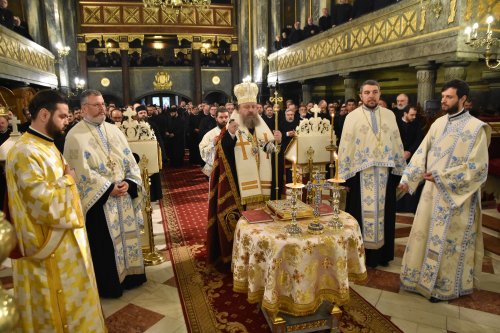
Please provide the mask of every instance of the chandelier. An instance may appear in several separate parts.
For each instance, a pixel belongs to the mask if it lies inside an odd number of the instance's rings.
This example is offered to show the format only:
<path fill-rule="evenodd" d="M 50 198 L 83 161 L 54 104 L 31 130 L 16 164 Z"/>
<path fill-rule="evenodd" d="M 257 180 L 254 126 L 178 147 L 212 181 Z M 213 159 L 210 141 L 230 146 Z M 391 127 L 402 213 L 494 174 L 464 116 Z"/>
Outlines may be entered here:
<path fill-rule="evenodd" d="M 181 9 L 184 7 L 189 7 L 198 9 L 199 8 L 207 8 L 211 5 L 211 0 L 143 0 L 144 6 L 147 7 L 160 7 L 163 9 L 171 8 L 172 9 Z"/>

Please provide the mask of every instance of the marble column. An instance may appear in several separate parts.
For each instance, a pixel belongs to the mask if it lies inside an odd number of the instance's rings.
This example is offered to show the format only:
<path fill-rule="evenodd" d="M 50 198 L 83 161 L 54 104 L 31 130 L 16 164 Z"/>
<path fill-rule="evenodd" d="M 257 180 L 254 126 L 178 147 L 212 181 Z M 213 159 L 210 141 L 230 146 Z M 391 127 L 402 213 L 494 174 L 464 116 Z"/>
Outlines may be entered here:
<path fill-rule="evenodd" d="M 345 89 L 344 100 L 353 99 L 357 99 L 358 95 L 356 87 L 357 83 L 356 79 L 350 76 L 344 76 L 344 85 Z"/>
<path fill-rule="evenodd" d="M 500 99 L 498 98 L 500 95 L 500 71 L 488 70 L 483 72 L 482 76 L 482 80 L 488 82 L 488 87 L 489 89 L 486 107 L 486 110 L 490 110 L 492 111 L 496 110 L 500 110 Z M 480 104 L 475 102 L 476 107 Z"/>
<path fill-rule="evenodd" d="M 425 100 L 433 100 L 434 98 L 436 75 L 435 67 L 434 69 L 432 66 L 424 65 L 426 66 L 416 66 L 417 71 L 416 75 L 418 84 L 417 91 L 417 102 L 421 107 L 425 107 Z"/>
<path fill-rule="evenodd" d="M 87 45 L 85 42 L 85 38 L 82 34 L 81 36 L 77 36 L 78 61 L 78 76 L 87 82 L 88 82 L 88 77 L 87 56 Z"/>
<path fill-rule="evenodd" d="M 128 53 L 129 49 L 128 36 L 120 36 L 119 43 L 121 59 L 122 73 L 122 83 L 123 101 L 123 105 L 126 105 L 131 102 L 130 89 L 130 79 L 129 64 L 129 60 Z"/>
<path fill-rule="evenodd" d="M 239 55 L 239 62 L 240 72 L 241 78 L 251 74 L 251 62 L 250 53 L 253 47 L 252 29 L 249 29 L 250 25 L 249 18 L 249 4 L 251 5 L 250 1 L 253 2 L 252 0 L 242 0 L 238 2 L 236 14 L 238 18 L 238 22 L 237 26 L 238 32 L 238 41 L 241 43 L 238 45 Z"/>
<path fill-rule="evenodd" d="M 310 84 L 305 82 L 306 81 L 301 81 L 302 93 L 302 98 L 301 102 L 306 103 L 308 103 L 312 101 L 311 85 Z"/>
<path fill-rule="evenodd" d="M 232 87 L 241 82 L 240 75 L 239 57 L 238 46 L 238 40 L 237 36 L 232 38 L 231 49 L 231 69 Z M 234 96 L 234 92 L 232 92 L 231 95 Z"/>
<path fill-rule="evenodd" d="M 192 46 L 192 56 L 194 75 L 194 89 L 193 104 L 196 105 L 200 104 L 202 101 L 202 92 L 201 69 L 201 50 L 202 46 L 201 37 L 197 36 L 194 36 Z"/>
<path fill-rule="evenodd" d="M 445 82 L 447 82 L 454 79 L 466 80 L 466 69 L 469 64 L 468 62 L 460 62 L 456 61 L 458 62 L 451 62 L 445 63 L 443 64 L 444 70 L 444 78 Z"/>

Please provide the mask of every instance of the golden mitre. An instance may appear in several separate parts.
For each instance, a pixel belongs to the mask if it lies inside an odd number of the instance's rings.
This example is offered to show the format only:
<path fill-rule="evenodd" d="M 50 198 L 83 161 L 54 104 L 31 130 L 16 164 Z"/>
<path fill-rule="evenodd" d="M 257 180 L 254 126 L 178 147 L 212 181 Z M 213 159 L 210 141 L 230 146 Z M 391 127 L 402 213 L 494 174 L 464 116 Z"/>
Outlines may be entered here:
<path fill-rule="evenodd" d="M 257 103 L 257 96 L 259 91 L 258 87 L 255 83 L 251 82 L 244 82 L 239 84 L 234 87 L 234 93 L 236 97 L 239 104 L 246 103 Z"/>

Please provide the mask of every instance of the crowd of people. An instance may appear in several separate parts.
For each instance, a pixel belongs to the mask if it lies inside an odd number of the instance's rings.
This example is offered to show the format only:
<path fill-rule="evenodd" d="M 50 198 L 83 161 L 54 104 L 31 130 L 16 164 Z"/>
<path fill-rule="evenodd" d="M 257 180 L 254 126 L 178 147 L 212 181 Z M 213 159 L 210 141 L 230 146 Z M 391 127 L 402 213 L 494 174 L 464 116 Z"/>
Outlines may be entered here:
<path fill-rule="evenodd" d="M 372 12 L 383 8 L 398 2 L 400 0 L 354 0 L 352 6 L 348 0 L 339 0 L 337 4 L 332 4 L 330 12 L 327 8 L 322 8 L 322 15 L 319 19 L 317 25 L 314 22 L 312 17 L 308 18 L 306 23 L 301 30 L 301 22 L 297 21 L 292 26 L 288 26 L 282 29 L 279 35 L 276 36 L 274 43 L 275 50 L 279 50 L 330 29 Z"/>
<path fill-rule="evenodd" d="M 320 100 L 316 109 L 311 103 L 297 105 L 288 99 L 281 110 L 275 112 L 272 105 L 261 105 L 256 102 L 258 86 L 248 81 L 234 87 L 238 103 L 194 105 L 184 101 L 164 109 L 158 106 L 135 104 L 126 106 L 135 110 L 135 120 L 149 123 L 159 142 L 167 169 L 183 167 L 187 149 L 190 164 L 202 167 L 210 182 L 207 236 L 208 263 L 231 261 L 232 242 L 236 219 L 226 216 L 257 207 L 273 196 L 276 181 L 282 195 L 285 173 L 284 151 L 296 134 L 295 129 L 301 120 L 316 117 L 333 120 L 338 142 L 339 176 L 346 180 L 347 196 L 346 211 L 358 220 L 363 234 L 366 263 L 368 267 L 387 266 L 394 258 L 395 220 L 396 210 L 417 212 L 402 263 L 401 288 L 422 294 L 432 302 L 453 299 L 472 292 L 479 261 L 475 259 L 482 251 L 477 242 L 479 191 L 488 174 L 488 125 L 474 117 L 468 109 L 469 87 L 464 81 L 454 80 L 443 85 L 441 102 L 442 116 L 436 119 L 425 136 L 420 109 L 409 104 L 408 95 L 398 94 L 393 110 L 387 108 L 377 81 L 367 80 L 360 87 L 360 102 L 350 98 L 344 102 Z M 141 207 L 145 193 L 139 167 L 123 133 L 115 125 L 124 121 L 124 109 L 105 102 L 99 90 L 87 90 L 81 94 L 79 107 L 70 110 L 65 96 L 56 91 L 48 90 L 37 93 L 24 113 L 27 119 L 20 127 L 25 132 L 8 154 L 5 170 L 9 206 L 19 241 L 18 256 L 13 264 L 15 294 L 26 300 L 20 307 L 23 328 L 28 332 L 55 325 L 99 332 L 104 323 L 98 297 L 120 297 L 124 290 L 139 286 L 146 281 L 140 241 L 140 226 L 143 222 Z M 58 294 L 67 315 L 57 322 L 37 315 L 36 308 L 53 309 L 52 313 L 60 313 L 62 308 L 50 301 L 48 289 Z M 72 306 L 80 296 L 70 293 L 76 286 L 85 288 L 84 308 Z M 3 140 L 9 133 L 8 117 L 0 116 L 0 131 Z M 276 153 L 281 172 L 277 180 L 272 170 Z M 48 276 L 42 281 L 22 278 L 34 274 Z M 412 194 L 407 203 L 398 201 L 400 196 Z M 464 244 L 461 251 L 455 251 L 457 244 Z M 445 253 L 441 258 L 433 253 Z M 455 275 L 458 268 L 463 275 Z"/>
<path fill-rule="evenodd" d="M 27 23 L 23 21 L 17 16 L 14 15 L 12 11 L 8 7 L 8 0 L 0 0 L 0 24 L 31 40 L 33 40 L 29 33 Z"/>
<path fill-rule="evenodd" d="M 129 55 L 128 63 L 130 67 L 144 67 L 167 66 L 192 66 L 192 57 L 180 52 L 170 57 L 163 57 L 158 54 L 145 51 L 142 53 L 135 52 Z M 87 56 L 87 65 L 90 67 L 120 67 L 122 64 L 122 60 L 120 54 L 116 52 L 99 52 L 99 53 Z M 220 54 L 213 52 L 201 53 L 200 62 L 201 66 L 206 67 L 227 67 L 231 66 L 231 56 L 227 54 Z"/>

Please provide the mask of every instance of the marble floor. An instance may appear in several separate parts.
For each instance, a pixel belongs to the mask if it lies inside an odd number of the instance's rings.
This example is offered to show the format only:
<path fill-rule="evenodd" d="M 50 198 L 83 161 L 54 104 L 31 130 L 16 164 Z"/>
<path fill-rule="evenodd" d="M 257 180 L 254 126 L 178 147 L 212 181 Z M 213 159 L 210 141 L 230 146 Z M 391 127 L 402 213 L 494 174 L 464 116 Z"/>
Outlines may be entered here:
<path fill-rule="evenodd" d="M 418 295 L 399 291 L 397 280 L 401 264 L 401 257 L 395 259 L 387 268 L 370 270 L 368 282 L 364 285 L 352 285 L 354 289 L 385 315 L 389 316 L 393 322 L 405 332 L 410 333 L 458 332 L 463 333 L 479 333 L 500 332 L 500 258 L 490 254 L 480 279 L 482 291 L 475 292 L 474 297 L 460 301 L 432 303 Z M 175 282 L 172 264 L 168 258 L 165 262 L 159 265 L 146 268 L 148 282 L 139 288 L 127 292 L 119 299 L 101 299 L 102 305 L 111 333 L 116 332 L 177 333 L 188 332 L 184 318 Z M 165 249 L 165 239 L 159 205 L 154 203 L 153 223 L 156 247 L 161 251 Z M 404 249 L 412 217 L 403 215 L 397 220 L 405 222 L 396 224 L 399 232 L 396 244 Z M 0 270 L 0 278 L 5 288 L 12 288 L 10 264 L 7 259 Z M 495 210 L 487 210 L 483 213 L 496 217 L 500 224 L 500 214 Z"/>

